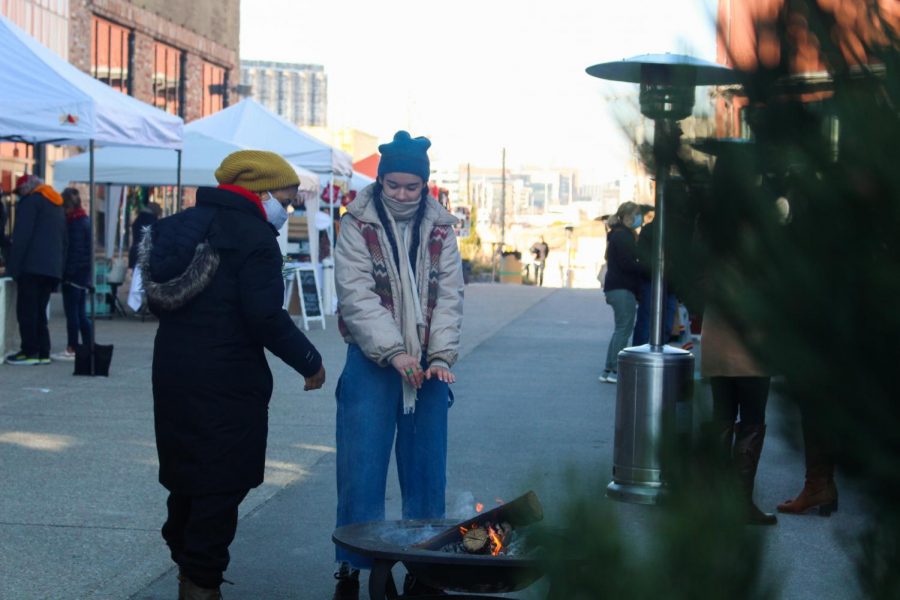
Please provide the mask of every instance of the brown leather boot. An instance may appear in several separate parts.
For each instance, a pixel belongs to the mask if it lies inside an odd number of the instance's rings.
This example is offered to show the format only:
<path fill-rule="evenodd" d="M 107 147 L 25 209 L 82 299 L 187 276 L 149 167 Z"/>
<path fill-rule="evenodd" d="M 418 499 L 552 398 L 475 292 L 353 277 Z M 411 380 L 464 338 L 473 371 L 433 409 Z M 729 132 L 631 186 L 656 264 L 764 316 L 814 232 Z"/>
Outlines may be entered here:
<path fill-rule="evenodd" d="M 821 435 L 812 428 L 804 415 L 802 420 L 806 470 L 804 487 L 796 498 L 783 502 L 776 507 L 779 512 L 790 514 L 801 514 L 811 511 L 815 511 L 821 516 L 829 516 L 838 509 L 838 494 L 834 481 L 835 464 L 820 440 Z"/>
<path fill-rule="evenodd" d="M 813 457 L 813 465 L 807 460 L 806 478 L 803 488 L 797 497 L 780 504 L 776 507 L 779 512 L 790 514 L 801 514 L 812 511 L 816 512 L 821 516 L 827 517 L 838 510 L 838 493 L 833 479 L 834 469 L 834 464 L 823 460 L 819 457 Z"/>
<path fill-rule="evenodd" d="M 774 525 L 778 522 L 776 516 L 772 513 L 765 513 L 758 508 L 753 501 L 753 491 L 758 464 L 764 443 L 766 428 L 765 424 L 755 425 L 747 425 L 741 422 L 737 424 L 734 448 L 734 464 L 741 487 L 746 508 L 746 523 L 753 525 Z"/>

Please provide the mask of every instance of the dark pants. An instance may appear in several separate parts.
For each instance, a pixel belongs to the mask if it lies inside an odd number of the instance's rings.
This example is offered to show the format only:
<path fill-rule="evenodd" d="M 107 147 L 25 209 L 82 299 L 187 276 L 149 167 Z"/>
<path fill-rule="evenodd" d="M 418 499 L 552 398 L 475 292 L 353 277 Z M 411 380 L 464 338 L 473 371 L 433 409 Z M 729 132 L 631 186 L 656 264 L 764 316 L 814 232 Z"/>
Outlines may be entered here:
<path fill-rule="evenodd" d="M 47 310 L 51 293 L 57 283 L 56 279 L 43 275 L 23 274 L 16 279 L 17 287 L 17 304 L 16 308 L 21 340 L 21 350 L 27 357 L 50 358 L 50 338 L 47 317 Z"/>
<path fill-rule="evenodd" d="M 198 585 L 205 588 L 217 588 L 222 582 L 222 576 L 228 565 L 230 558 L 228 548 L 235 536 L 238 518 L 238 506 L 250 490 L 242 490 L 231 493 L 195 496 L 170 493 L 167 503 L 168 517 L 162 528 L 162 534 L 171 551 L 172 560 L 179 565 L 182 574 Z"/>
<path fill-rule="evenodd" d="M 724 423 L 735 423 L 740 416 L 740 421 L 745 425 L 765 425 L 765 413 L 770 383 L 770 377 L 749 377 L 710 377 L 713 400 L 713 415 L 716 421 Z"/>
<path fill-rule="evenodd" d="M 86 313 L 86 306 L 87 290 L 78 288 L 65 283 L 62 287 L 62 293 L 67 325 L 67 347 L 74 349 L 78 342 L 79 332 L 83 344 L 90 344 L 92 332 L 92 325 Z"/>
<path fill-rule="evenodd" d="M 652 292 L 652 285 L 650 281 L 642 282 L 632 340 L 632 345 L 637 346 L 649 343 L 651 326 Z M 674 322 L 674 318 L 677 307 L 677 297 L 664 288 L 663 301 L 663 331 L 662 341 L 664 345 L 669 341 Z"/>

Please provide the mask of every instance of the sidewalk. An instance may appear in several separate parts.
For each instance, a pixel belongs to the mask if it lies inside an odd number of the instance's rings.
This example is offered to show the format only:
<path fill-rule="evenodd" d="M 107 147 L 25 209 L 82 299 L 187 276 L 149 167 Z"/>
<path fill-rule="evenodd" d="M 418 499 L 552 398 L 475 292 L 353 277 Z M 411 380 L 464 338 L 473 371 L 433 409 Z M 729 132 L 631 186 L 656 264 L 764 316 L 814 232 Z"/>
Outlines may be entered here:
<path fill-rule="evenodd" d="M 99 321 L 98 341 L 116 345 L 110 378 L 73 378 L 70 363 L 55 363 L 45 367 L 0 367 L 0 511 L 0 597 L 10 600 L 96 598 L 173 599 L 176 587 L 174 570 L 158 531 L 164 517 L 165 490 L 157 483 L 150 383 L 150 361 L 155 321 Z M 596 382 L 613 321 L 599 291 L 474 284 L 467 287 L 462 358 L 457 366 L 456 402 L 450 413 L 448 505 L 453 516 L 469 515 L 476 500 L 492 507 L 496 498 L 508 500 L 533 488 L 550 514 L 565 500 L 560 476 L 568 465 L 587 476 L 609 477 L 611 470 L 615 386 Z M 330 599 L 333 552 L 330 537 L 334 519 L 334 387 L 343 363 L 344 345 L 331 318 L 327 330 L 308 333 L 324 355 L 329 380 L 324 390 L 302 393 L 302 379 L 274 358 L 270 361 L 276 381 L 271 407 L 266 484 L 253 491 L 244 503 L 227 578 L 237 583 L 223 589 L 226 599 Z M 764 532 L 771 569 L 781 575 L 784 598 L 847 598 L 857 593 L 853 570 L 836 535 L 860 530 L 865 512 L 851 488 L 841 479 L 841 511 L 830 519 L 785 517 Z M 798 492 L 802 479 L 802 459 L 775 434 L 767 442 L 759 472 L 757 500 L 765 509 Z M 625 530 L 646 524 L 654 508 L 614 503 Z M 388 487 L 388 518 L 399 518 L 399 492 L 393 472 Z M 781 406 L 773 401 L 769 413 L 772 433 L 778 433 Z M 63 340 L 63 321 L 54 314 L 52 339 Z"/>

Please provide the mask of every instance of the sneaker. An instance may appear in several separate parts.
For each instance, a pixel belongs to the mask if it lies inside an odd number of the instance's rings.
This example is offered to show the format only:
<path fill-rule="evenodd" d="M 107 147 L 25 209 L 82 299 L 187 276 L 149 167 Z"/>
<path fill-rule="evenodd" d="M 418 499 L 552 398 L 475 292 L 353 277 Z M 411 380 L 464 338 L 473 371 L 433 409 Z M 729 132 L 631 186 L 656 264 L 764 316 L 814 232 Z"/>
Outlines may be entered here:
<path fill-rule="evenodd" d="M 52 355 L 53 360 L 70 361 L 74 361 L 76 356 L 75 352 L 67 348 L 65 351 Z"/>
<path fill-rule="evenodd" d="M 38 364 L 41 365 L 46 365 L 51 364 L 52 361 L 50 357 L 39 357 L 38 360 Z"/>
<path fill-rule="evenodd" d="M 5 364 L 31 366 L 40 364 L 40 358 L 33 356 L 28 356 L 21 352 L 20 352 L 6 356 Z"/>
<path fill-rule="evenodd" d="M 615 371 L 604 371 L 602 375 L 598 378 L 600 382 L 609 383 L 617 383 L 617 375 Z"/>

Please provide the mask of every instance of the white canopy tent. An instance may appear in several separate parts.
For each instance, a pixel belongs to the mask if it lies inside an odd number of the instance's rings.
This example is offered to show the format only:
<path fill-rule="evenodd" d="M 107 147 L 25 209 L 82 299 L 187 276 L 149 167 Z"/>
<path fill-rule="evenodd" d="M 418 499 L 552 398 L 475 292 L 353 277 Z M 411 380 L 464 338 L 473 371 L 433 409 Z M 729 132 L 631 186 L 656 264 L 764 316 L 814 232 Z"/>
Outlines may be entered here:
<path fill-rule="evenodd" d="M 292 163 L 319 174 L 321 180 L 332 184 L 334 177 L 351 177 L 353 173 L 351 156 L 304 132 L 292 123 L 272 112 L 253 99 L 245 99 L 239 103 L 187 125 L 185 131 L 202 133 L 210 137 L 225 140 L 245 146 L 276 152 Z M 327 264 L 328 271 L 322 275 L 326 285 L 324 296 L 332 298 L 324 303 L 326 314 L 332 314 L 336 303 L 333 280 L 333 264 Z M 307 201 L 307 208 L 311 211 L 319 210 L 314 202 Z M 334 239 L 333 218 L 329 225 L 329 238 Z M 328 211 L 334 211 L 332 199 Z M 318 258 L 313 250 L 313 261 L 317 262 Z"/>
<path fill-rule="evenodd" d="M 152 186 L 175 185 L 177 174 L 177 161 L 173 153 L 155 148 L 105 148 L 95 151 L 95 179 L 98 183 Z M 186 131 L 183 144 L 181 185 L 193 187 L 217 185 L 214 174 L 223 159 L 230 154 L 247 148 L 235 143 L 213 138 L 196 132 Z M 54 166 L 54 183 L 59 189 L 67 183 L 87 181 L 89 166 L 89 155 L 82 154 L 68 159 L 57 161 Z M 300 179 L 300 191 L 316 193 L 320 181 L 317 175 L 301 167 L 294 165 Z"/>
<path fill-rule="evenodd" d="M 272 112 L 252 99 L 246 99 L 223 110 L 188 124 L 184 131 L 201 133 L 210 137 L 231 142 L 249 148 L 254 148 L 276 152 L 292 163 L 316 173 L 350 177 L 352 173 L 352 159 L 348 154 L 325 143 L 304 132 L 292 123 Z"/>
<path fill-rule="evenodd" d="M 5 90 L 0 100 L 0 139 L 34 144 L 49 143 L 60 145 L 87 145 L 90 150 L 90 173 L 89 214 L 93 214 L 94 193 L 93 158 L 95 144 L 126 146 L 146 146 L 176 150 L 179 163 L 183 132 L 183 120 L 117 91 L 77 69 L 0 15 L 0 46 L 3 50 L 4 67 L 0 71 L 0 89 Z M 93 294 L 90 313 L 94 316 Z M 90 339 L 92 361 L 94 342 Z M 91 248 L 94 243 L 92 231 Z"/>
<path fill-rule="evenodd" d="M 178 149 L 182 146 L 183 120 L 118 91 L 84 73 L 38 42 L 0 14 L 0 45 L 3 49 L 4 65 L 0 73 L 0 89 L 5 90 L 0 99 L 0 138 L 30 143 L 50 143 L 62 145 L 87 145 L 91 142 L 101 145 L 149 146 L 159 148 Z"/>

